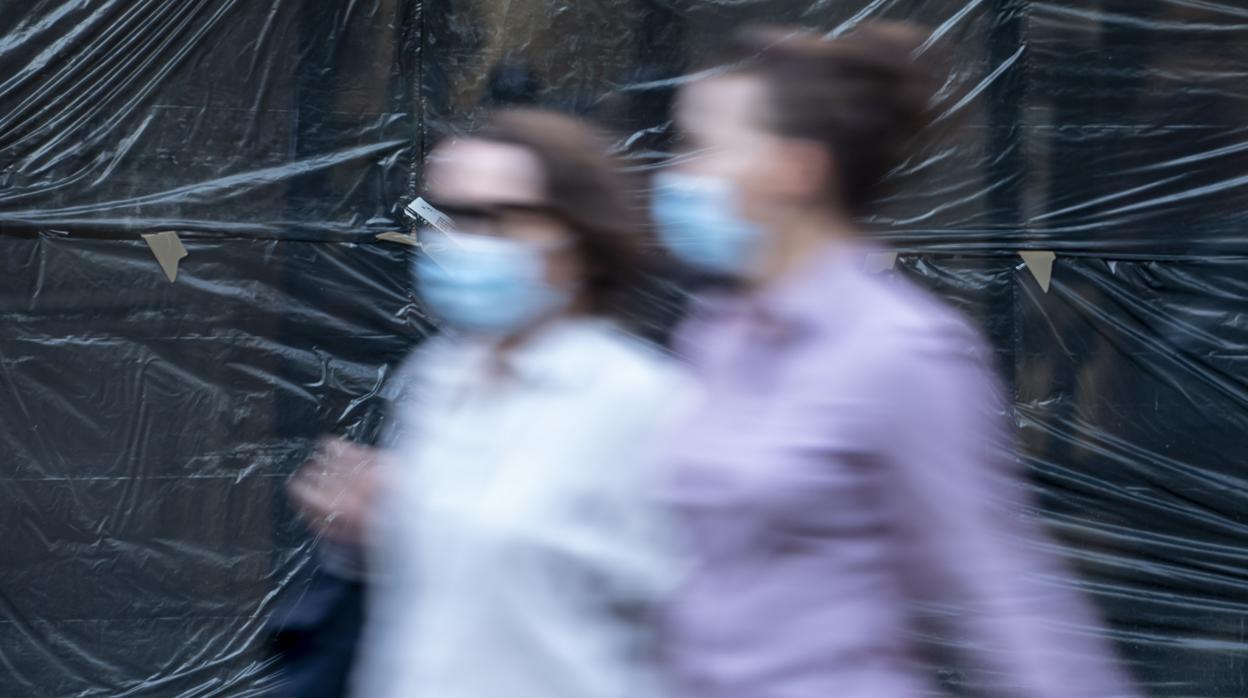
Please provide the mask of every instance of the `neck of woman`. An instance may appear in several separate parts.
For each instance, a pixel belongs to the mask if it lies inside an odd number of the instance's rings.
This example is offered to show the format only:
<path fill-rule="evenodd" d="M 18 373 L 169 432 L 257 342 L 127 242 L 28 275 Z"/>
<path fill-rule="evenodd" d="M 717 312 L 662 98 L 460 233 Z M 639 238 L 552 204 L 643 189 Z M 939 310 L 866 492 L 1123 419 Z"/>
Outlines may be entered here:
<path fill-rule="evenodd" d="M 778 219 L 776 223 L 768 226 L 767 253 L 756 273 L 752 276 L 750 285 L 757 288 L 766 288 L 782 282 L 803 270 L 809 261 L 830 245 L 849 245 L 856 236 L 856 227 L 849 216 L 826 210 L 802 210 Z"/>
<path fill-rule="evenodd" d="M 568 306 L 558 313 L 544 317 L 524 327 L 500 337 L 493 343 L 490 363 L 492 380 L 505 379 L 506 373 L 507 357 L 550 326 L 575 317 L 584 317 L 591 313 L 592 304 L 583 292 Z"/>

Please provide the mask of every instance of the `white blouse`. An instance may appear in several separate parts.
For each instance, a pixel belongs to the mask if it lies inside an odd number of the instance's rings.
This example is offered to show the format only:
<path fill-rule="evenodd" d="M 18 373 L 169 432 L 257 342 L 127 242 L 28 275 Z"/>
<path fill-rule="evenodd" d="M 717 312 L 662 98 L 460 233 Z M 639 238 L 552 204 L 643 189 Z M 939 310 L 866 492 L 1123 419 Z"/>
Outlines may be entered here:
<path fill-rule="evenodd" d="M 566 320 L 530 340 L 507 361 L 505 378 L 489 381 L 488 347 L 464 340 L 434 340 L 405 366 L 407 396 L 397 408 L 393 480 L 374 527 L 374 568 L 380 577 L 371 587 L 365 638 L 353 684 L 359 698 L 610 698 L 663 696 L 655 656 L 652 610 L 675 584 L 677 569 L 664 516 L 654 498 L 658 490 L 656 462 L 668 428 L 689 398 L 689 386 L 667 358 L 603 320 Z"/>

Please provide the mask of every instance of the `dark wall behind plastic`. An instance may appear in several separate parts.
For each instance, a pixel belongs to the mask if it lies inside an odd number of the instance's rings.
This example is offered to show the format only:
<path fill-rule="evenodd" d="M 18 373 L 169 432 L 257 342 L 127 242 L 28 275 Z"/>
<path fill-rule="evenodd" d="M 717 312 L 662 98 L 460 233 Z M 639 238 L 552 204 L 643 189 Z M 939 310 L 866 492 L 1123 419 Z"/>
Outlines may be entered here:
<path fill-rule="evenodd" d="M 429 330 L 408 288 L 405 249 L 373 242 L 374 233 L 398 229 L 393 205 L 417 192 L 418 161 L 436 133 L 500 96 L 494 70 L 503 61 L 528 66 L 538 101 L 592 115 L 617 132 L 619 146 L 644 171 L 664 147 L 671 89 L 731 27 L 745 21 L 798 23 L 837 33 L 875 17 L 910 18 L 936 28 L 934 48 L 956 57 L 944 106 L 962 120 L 899 173 L 913 183 L 872 222 L 880 238 L 903 249 L 898 271 L 936 289 L 977 320 L 995 344 L 1044 508 L 1140 682 L 1152 696 L 1248 696 L 1248 488 L 1241 436 L 1248 427 L 1248 279 L 1245 75 L 1248 71 L 1248 12 L 1231 3 L 1143 0 L 1089 2 L 820 0 L 656 0 L 424 1 L 51 0 L 0 4 L 0 553 L 0 696 L 247 696 L 264 689 L 261 627 L 277 596 L 308 562 L 308 546 L 282 499 L 281 484 L 323 431 L 367 438 L 378 422 L 377 391 L 394 362 Z M 138 234 L 179 230 L 190 253 L 170 285 Z M 1052 290 L 1042 292 L 1015 254 L 1024 247 L 1057 251 Z"/>

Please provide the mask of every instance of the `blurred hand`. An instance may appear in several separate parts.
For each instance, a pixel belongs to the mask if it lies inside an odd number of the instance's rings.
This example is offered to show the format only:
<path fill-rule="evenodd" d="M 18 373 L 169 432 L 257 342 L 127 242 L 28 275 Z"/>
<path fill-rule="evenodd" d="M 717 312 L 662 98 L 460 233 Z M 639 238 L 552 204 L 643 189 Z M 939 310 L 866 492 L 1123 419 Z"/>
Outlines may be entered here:
<path fill-rule="evenodd" d="M 287 492 L 299 512 L 313 531 L 339 543 L 354 545 L 362 545 L 381 479 L 379 451 L 337 438 L 326 438 L 321 441 L 316 455 L 304 465 L 287 486 Z"/>

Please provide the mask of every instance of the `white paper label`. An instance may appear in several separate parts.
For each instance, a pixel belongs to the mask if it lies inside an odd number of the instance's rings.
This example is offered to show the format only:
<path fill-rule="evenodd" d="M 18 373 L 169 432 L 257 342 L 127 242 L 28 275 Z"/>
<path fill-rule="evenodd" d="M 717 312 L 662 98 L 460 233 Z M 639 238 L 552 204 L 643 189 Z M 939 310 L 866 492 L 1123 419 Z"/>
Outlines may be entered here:
<path fill-rule="evenodd" d="M 450 218 L 419 197 L 406 206 L 406 211 L 412 216 L 422 220 L 441 232 L 450 233 L 453 229 L 453 223 Z"/>

